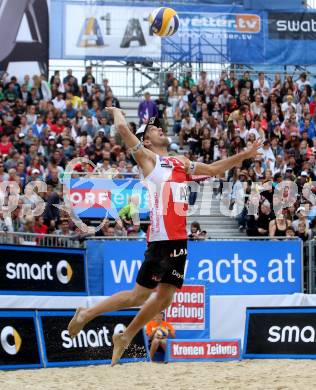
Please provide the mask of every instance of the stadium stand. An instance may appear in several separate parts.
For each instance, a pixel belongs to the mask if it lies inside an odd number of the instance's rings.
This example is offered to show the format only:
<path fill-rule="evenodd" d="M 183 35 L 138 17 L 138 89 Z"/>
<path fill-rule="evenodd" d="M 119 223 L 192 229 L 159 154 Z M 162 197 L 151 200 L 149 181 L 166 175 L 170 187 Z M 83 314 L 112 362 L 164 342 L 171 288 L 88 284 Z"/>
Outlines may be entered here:
<path fill-rule="evenodd" d="M 164 88 L 160 96 L 147 96 L 154 111 L 158 113 L 162 126 L 170 135 L 171 153 L 185 154 L 193 160 L 209 163 L 234 154 L 259 137 L 264 140 L 261 160 L 249 161 L 231 171 L 224 177 L 216 179 L 218 190 L 212 192 L 204 182 L 199 183 L 212 201 L 211 211 L 201 204 L 201 193 L 197 195 L 194 211 L 198 205 L 201 209 L 188 218 L 188 230 L 191 223 L 198 218 L 202 228 L 212 238 L 256 232 L 263 236 L 279 234 L 285 236 L 288 225 L 293 226 L 294 234 L 304 239 L 314 236 L 315 222 L 312 202 L 302 194 L 304 184 L 315 180 L 316 168 L 315 162 L 316 142 L 315 128 L 316 104 L 315 87 L 304 72 L 296 81 L 289 75 L 275 74 L 273 81 L 261 71 L 253 78 L 247 70 L 240 75 L 232 71 L 223 71 L 218 79 L 210 79 L 207 72 L 202 71 L 196 79 L 189 70 L 179 79 L 171 72 L 166 74 Z M 131 156 L 117 135 L 112 122 L 104 107 L 114 105 L 124 109 L 127 120 L 134 129 L 149 116 L 148 110 L 140 114 L 141 98 L 117 98 L 107 80 L 96 85 L 93 69 L 89 68 L 80 81 L 70 69 L 64 78 L 57 72 L 47 81 L 44 76 L 26 76 L 20 82 L 13 75 L 0 81 L 0 126 L 1 142 L 0 181 L 16 182 L 22 194 L 27 183 L 40 179 L 44 180 L 48 186 L 48 192 L 42 195 L 47 203 L 42 219 L 34 221 L 22 215 L 22 202 L 34 207 L 35 201 L 24 196 L 20 197 L 19 208 L 9 216 L 0 214 L 0 231 L 47 234 L 74 235 L 79 234 L 65 213 L 50 206 L 60 201 L 61 193 L 60 179 L 67 163 L 73 157 L 87 157 L 109 177 L 137 176 L 137 169 Z M 273 191 L 282 178 L 297 183 L 299 194 L 293 206 L 285 210 L 287 217 L 276 219 L 272 212 L 262 229 L 262 211 L 257 218 L 248 216 L 246 210 L 252 183 L 271 184 L 271 190 L 261 192 L 260 203 L 268 202 L 272 210 Z M 228 207 L 234 219 L 219 212 L 220 198 L 224 181 L 231 183 L 232 187 L 228 196 Z M 236 193 L 244 186 L 246 192 L 245 207 L 236 211 Z M 78 173 L 90 172 L 89 167 L 77 166 Z M 311 183 L 312 194 L 316 190 Z"/>

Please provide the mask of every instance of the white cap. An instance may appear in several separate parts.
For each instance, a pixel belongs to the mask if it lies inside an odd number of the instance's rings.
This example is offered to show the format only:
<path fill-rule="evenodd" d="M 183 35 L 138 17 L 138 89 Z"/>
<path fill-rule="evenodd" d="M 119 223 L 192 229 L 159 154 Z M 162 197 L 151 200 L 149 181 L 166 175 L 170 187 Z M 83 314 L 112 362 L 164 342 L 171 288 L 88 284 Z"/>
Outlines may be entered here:
<path fill-rule="evenodd" d="M 305 207 L 301 206 L 297 209 L 296 214 L 297 214 L 302 211 L 303 212 L 307 211 L 306 210 Z"/>
<path fill-rule="evenodd" d="M 63 145 L 59 143 L 55 146 L 57 146 L 57 148 L 63 148 Z"/>
<path fill-rule="evenodd" d="M 20 138 L 24 138 L 25 136 L 25 134 L 21 132 L 18 134 L 19 139 Z"/>
<path fill-rule="evenodd" d="M 47 138 L 50 140 L 55 140 L 55 136 L 53 135 L 51 135 Z"/>
<path fill-rule="evenodd" d="M 40 174 L 40 171 L 38 169 L 34 168 L 32 171 L 32 174 L 37 174 L 35 173 Z"/>

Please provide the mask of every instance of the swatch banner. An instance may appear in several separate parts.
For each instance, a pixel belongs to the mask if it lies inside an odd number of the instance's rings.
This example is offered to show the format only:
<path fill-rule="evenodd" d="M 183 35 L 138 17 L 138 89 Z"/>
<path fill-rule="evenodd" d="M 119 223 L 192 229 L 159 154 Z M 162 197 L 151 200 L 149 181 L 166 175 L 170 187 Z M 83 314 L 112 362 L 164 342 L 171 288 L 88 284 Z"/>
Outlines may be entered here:
<path fill-rule="evenodd" d="M 302 8 L 297 10 L 292 8 L 289 12 L 278 10 L 248 9 L 236 6 L 207 4 L 199 5 L 180 4 L 172 6 L 177 10 L 180 20 L 180 28 L 174 36 L 161 39 L 152 35 L 149 28 L 148 17 L 156 6 L 149 3 L 141 3 L 129 4 L 117 2 L 91 4 L 91 1 L 51 0 L 51 13 L 50 34 L 52 38 L 50 44 L 50 57 L 60 59 L 95 59 L 154 60 L 185 62 L 213 62 L 218 63 L 229 62 L 241 64 L 314 64 L 316 60 L 316 42 L 314 38 L 316 31 L 316 13 Z"/>

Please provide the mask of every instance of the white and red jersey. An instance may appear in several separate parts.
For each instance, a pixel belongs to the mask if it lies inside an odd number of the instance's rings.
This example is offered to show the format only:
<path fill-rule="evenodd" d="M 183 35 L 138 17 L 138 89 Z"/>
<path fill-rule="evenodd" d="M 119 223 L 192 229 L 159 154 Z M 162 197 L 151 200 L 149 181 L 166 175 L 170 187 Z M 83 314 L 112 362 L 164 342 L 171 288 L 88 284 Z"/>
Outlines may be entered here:
<path fill-rule="evenodd" d="M 188 207 L 189 188 L 187 183 L 190 179 L 188 174 L 186 173 L 184 163 L 176 158 L 172 157 L 163 157 L 156 154 L 156 163 L 153 170 L 143 181 L 144 185 L 148 188 L 149 193 L 150 215 L 150 220 L 151 224 L 148 229 L 147 234 L 147 239 L 149 242 L 167 240 L 178 240 L 187 239 L 186 224 L 186 214 Z"/>

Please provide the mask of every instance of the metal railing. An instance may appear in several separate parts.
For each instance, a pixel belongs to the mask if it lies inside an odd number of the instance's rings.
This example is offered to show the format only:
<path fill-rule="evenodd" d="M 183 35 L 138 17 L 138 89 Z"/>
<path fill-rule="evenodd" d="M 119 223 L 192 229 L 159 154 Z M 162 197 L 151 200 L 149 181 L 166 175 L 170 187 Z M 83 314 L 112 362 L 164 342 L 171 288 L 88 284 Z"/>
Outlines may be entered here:
<path fill-rule="evenodd" d="M 283 81 L 285 75 L 290 74 L 295 80 L 299 78 L 299 74 L 305 71 L 312 79 L 314 76 L 314 68 L 304 67 L 286 66 L 282 67 L 270 66 L 255 67 L 244 65 L 225 64 L 215 63 L 204 63 L 178 64 L 174 65 L 167 63 L 161 64 L 155 63 L 151 66 L 139 64 L 126 64 L 110 61 L 77 61 L 73 62 L 61 60 L 51 60 L 49 68 L 49 77 L 52 76 L 55 70 L 60 70 L 61 80 L 65 77 L 69 68 L 73 69 L 73 75 L 78 78 L 79 84 L 84 75 L 86 65 L 92 65 L 96 83 L 101 85 L 104 78 L 108 79 L 111 87 L 116 96 L 129 98 L 142 96 L 145 91 L 149 91 L 152 95 L 157 96 L 164 91 L 164 84 L 167 74 L 172 72 L 177 79 L 181 80 L 189 68 L 192 73 L 192 78 L 197 82 L 201 70 L 207 71 L 208 80 L 218 81 L 223 70 L 228 71 L 233 70 L 237 78 L 241 78 L 245 71 L 249 71 L 251 79 L 258 78 L 258 70 L 263 70 L 269 82 L 273 82 L 276 73 L 280 73 Z"/>
<path fill-rule="evenodd" d="M 0 244 L 24 245 L 33 246 L 61 247 L 62 248 L 78 248 L 84 246 L 84 240 L 82 236 L 76 235 L 69 236 L 63 235 L 52 235 L 32 233 L 14 232 L 6 232 L 0 231 Z"/>

